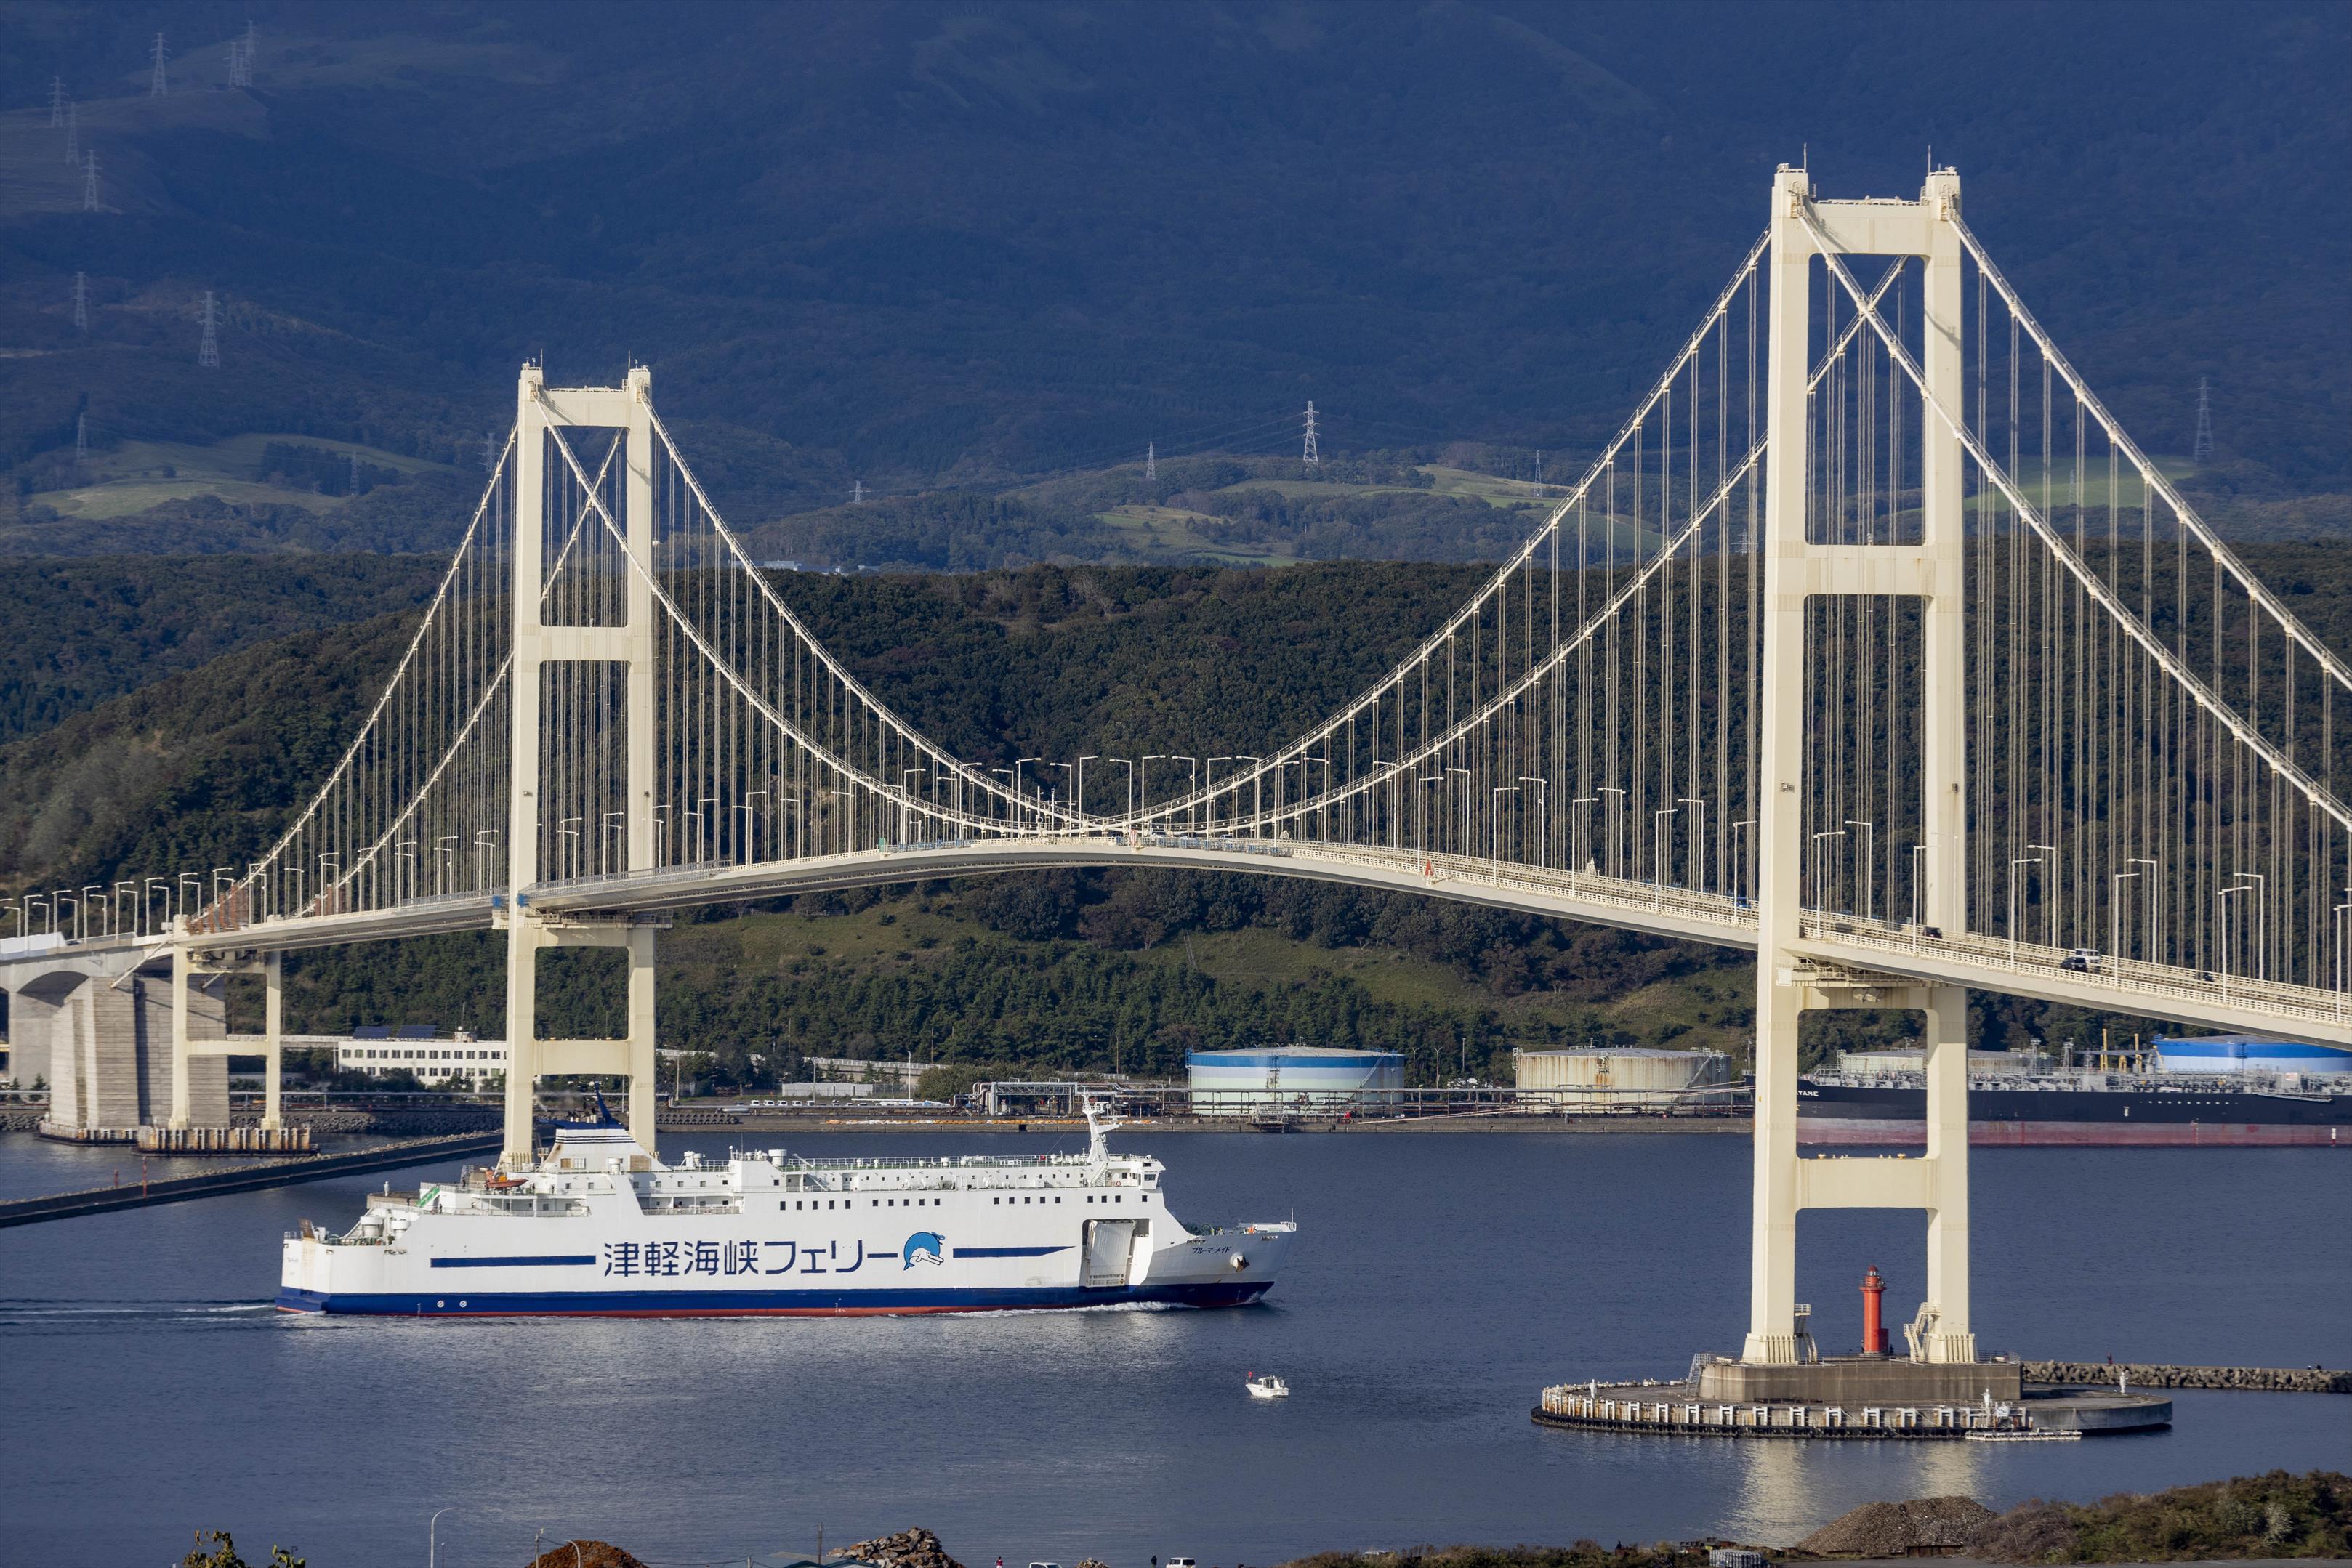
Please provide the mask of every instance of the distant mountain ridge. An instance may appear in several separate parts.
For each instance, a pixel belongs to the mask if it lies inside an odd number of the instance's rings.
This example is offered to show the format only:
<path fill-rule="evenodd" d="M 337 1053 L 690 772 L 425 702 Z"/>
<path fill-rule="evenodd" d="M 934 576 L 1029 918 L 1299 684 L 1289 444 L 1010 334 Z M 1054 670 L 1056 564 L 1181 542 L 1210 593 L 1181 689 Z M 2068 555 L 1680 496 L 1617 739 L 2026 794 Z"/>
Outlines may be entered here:
<path fill-rule="evenodd" d="M 841 503 L 850 491 L 1003 486 L 1244 427 L 1241 455 L 1283 449 L 1288 419 L 1315 399 L 1328 451 L 1397 450 L 1469 438 L 1548 453 L 1564 469 L 1612 430 L 1759 227 L 1771 165 L 1806 154 L 1825 190 L 1906 193 L 1933 155 L 1962 170 L 1971 220 L 2105 398 L 2150 451 L 2187 451 L 2200 376 L 2213 382 L 2216 437 L 2239 493 L 2270 503 L 2351 488 L 2352 116 L 2339 80 L 2352 11 L 2326 0 L 2266 5 L 2221 25 L 2200 4 L 1989 4 L 1927 11 L 1847 0 L 1765 11 L 1696 4 L 1573 10 L 1521 0 L 1212 8 L 909 1 L 744 10 L 701 26 L 646 26 L 642 7 L 589 0 L 551 30 L 491 11 L 262 5 L 254 87 L 226 88 L 226 47 L 168 5 L 18 11 L 0 18 L 0 453 L 25 507 L 38 507 L 84 415 L 95 440 L 206 442 L 269 430 L 460 466 L 508 418 L 515 365 L 542 354 L 556 380 L 615 380 L 629 359 L 652 364 L 665 411 L 726 474 L 720 504 L 745 524 Z M 46 105 L 53 76 L 74 93 L 109 210 L 87 214 Z M 225 310 L 219 370 L 196 366 L 197 305 L 211 288 Z M 159 26 L 173 37 L 173 94 L 146 96 L 146 42 Z M 190 521 L 258 544 L 268 528 L 238 516 Z M 72 325 L 75 271 L 89 277 L 89 329 Z M 324 548 L 382 548 L 362 529 Z"/>

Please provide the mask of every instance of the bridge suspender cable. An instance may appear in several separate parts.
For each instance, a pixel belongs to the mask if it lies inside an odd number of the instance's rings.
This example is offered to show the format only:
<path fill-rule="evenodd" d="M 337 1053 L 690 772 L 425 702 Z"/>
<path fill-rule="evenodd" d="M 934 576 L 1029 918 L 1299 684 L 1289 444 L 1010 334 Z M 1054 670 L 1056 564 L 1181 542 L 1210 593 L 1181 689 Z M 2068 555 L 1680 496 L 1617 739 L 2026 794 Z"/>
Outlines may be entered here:
<path fill-rule="evenodd" d="M 2352 693 L 2352 666 L 2348 666 L 2314 635 L 2243 564 L 2179 494 L 2167 477 L 2150 462 L 2111 415 L 2034 319 L 1956 212 L 1948 219 L 1958 237 L 1988 281 L 2080 404 L 2096 418 L 2113 445 L 2133 464 L 2146 485 L 2159 494 L 2179 520 L 2252 600 L 2262 606 L 2289 636 L 2341 686 Z"/>
<path fill-rule="evenodd" d="M 1634 576 L 1615 590 L 1601 609 L 1538 661 L 1528 666 L 1507 690 L 1501 691 L 1446 731 L 1426 741 L 1412 755 L 1391 761 L 1381 772 L 1360 778 L 1343 789 L 1327 791 L 1284 812 L 1258 811 L 1246 818 L 1236 816 L 1228 825 L 1235 830 L 1272 824 L 1308 810 L 1321 810 L 1337 802 L 1360 798 L 1401 772 L 1409 772 L 1473 734 L 1498 714 L 1506 710 L 1585 645 L 1675 559 L 1679 551 L 1729 499 L 1766 452 L 1769 436 L 1756 440 L 1738 465 L 1725 475 L 1709 498 L 1693 510 L 1679 530 L 1637 570 Z M 1863 328 L 1864 317 L 1853 316 L 1811 372 L 1807 390 L 1815 390 Z M 1909 258 L 1895 258 L 1871 294 L 1874 302 L 1883 297 L 1906 267 Z M 1161 807 L 1167 813 L 1182 809 L 1179 802 Z M 1231 782 L 1213 792 L 1220 797 L 1231 791 Z"/>
<path fill-rule="evenodd" d="M 1437 631 L 1333 716 L 1253 769 L 1232 775 L 1222 785 L 1195 791 L 1119 820 L 1129 827 L 1157 817 L 1184 812 L 1306 758 L 1315 746 L 1330 738 L 1370 709 L 1377 699 L 1441 650 L 1501 591 L 1582 500 L 1662 399 L 1669 395 L 1684 366 L 1693 360 L 1769 246 L 1769 229 L 1749 251 L 1705 318 L 1616 435 L 1550 516 L 1491 577 L 1486 585 Z"/>
<path fill-rule="evenodd" d="M 754 568 L 747 552 L 708 498 L 656 413 L 650 413 L 652 426 L 702 511 L 770 607 L 830 675 L 925 756 L 951 771 L 971 787 L 1023 811 L 1040 810 L 1075 827 L 1084 821 L 1081 813 L 1032 801 L 999 786 L 991 778 L 938 748 L 864 686 L 800 621 L 776 592 L 765 575 Z M 905 801 L 914 799 L 895 785 L 884 786 L 892 799 Z M 715 664 L 718 657 L 698 640 L 698 644 Z M 670 612 L 684 626 L 685 619 L 671 603 Z M 926 813 L 940 815 L 924 804 Z"/>
<path fill-rule="evenodd" d="M 1864 296 L 1807 206 L 1800 207 L 1801 217 L 1830 270 L 1923 398 L 2068 573 L 2196 702 L 2316 808 L 2347 830 L 2352 830 L 2352 812 L 2250 725 L 2126 608 L 2100 577 L 2089 570 L 1987 450 L 1980 440 L 1934 395 L 1908 350 Z"/>
<path fill-rule="evenodd" d="M 993 819 L 982 818 L 915 797 L 897 784 L 875 777 L 830 752 L 778 711 L 723 658 L 661 583 L 659 577 L 629 549 L 625 533 L 592 486 L 585 499 L 614 538 L 632 572 L 647 585 L 653 596 L 705 660 L 737 695 L 763 716 L 777 731 L 810 751 L 829 757 L 835 768 L 881 797 L 915 807 L 929 816 L 951 821 L 983 831 L 997 831 L 1003 825 Z M 556 432 L 553 444 L 574 476 L 585 485 L 586 477 L 567 442 Z M 991 791 L 1031 810 L 1028 804 L 990 784 Z M 919 735 L 899 728 L 923 745 Z M 940 756 L 926 747 L 926 755 Z"/>

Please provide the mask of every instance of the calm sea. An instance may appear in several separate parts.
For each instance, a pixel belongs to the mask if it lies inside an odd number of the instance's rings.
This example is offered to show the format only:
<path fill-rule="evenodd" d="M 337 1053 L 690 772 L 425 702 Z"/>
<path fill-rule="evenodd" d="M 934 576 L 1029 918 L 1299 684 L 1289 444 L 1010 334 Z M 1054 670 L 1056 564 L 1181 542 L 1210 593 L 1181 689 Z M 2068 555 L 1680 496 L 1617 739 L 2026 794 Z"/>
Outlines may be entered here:
<path fill-rule="evenodd" d="M 2000 1506 L 2036 1494 L 2082 1499 L 2264 1469 L 2352 1465 L 2352 1397 L 2186 1393 L 2170 1433 L 2023 1448 L 1641 1440 L 1538 1429 L 1527 1411 L 1547 1380 L 1680 1373 L 1696 1349 L 1737 1350 L 1745 1321 L 1748 1145 L 1726 1135 L 1414 1134 L 1281 1137 L 1144 1133 L 1120 1140 L 1167 1160 L 1173 1207 L 1188 1219 L 1298 1218 L 1303 1249 L 1265 1307 L 1214 1312 L 1118 1311 L 899 1320 L 430 1322 L 298 1318 L 270 1312 L 280 1236 L 304 1216 L 344 1225 L 378 1176 L 0 1231 L 0 1335 L 7 1416 L 0 1458 L 0 1560 L 57 1567 L 175 1563 L 195 1528 L 230 1528 L 248 1556 L 283 1542 L 322 1568 L 423 1562 L 434 1511 L 447 1568 L 516 1568 L 538 1533 L 611 1539 L 661 1564 L 738 1560 L 927 1525 L 967 1564 L 1194 1556 L 1204 1563 L 1267 1563 L 1315 1550 L 1449 1542 L 1636 1541 L 1712 1533 L 1786 1542 L 1863 1500 L 1963 1491 Z M 2294 1365 L 2352 1359 L 2352 1160 L 2330 1150 L 1980 1150 L 1975 1159 L 1976 1289 L 1980 1344 L 2033 1355 Z M 1807 1216 L 1800 1274 L 1826 1347 L 1859 1340 L 1858 1278 L 1874 1263 L 1890 1280 L 1889 1317 L 1908 1318 L 1925 1268 L 1918 1218 L 1867 1211 Z M 111 1159 L 0 1137 L 0 1190 L 86 1186 Z M 911 1155 L 971 1148 L 972 1139 L 877 1133 L 807 1140 L 811 1152 Z M 1286 1375 L 1295 1396 L 1273 1406 L 1243 1396 L 1249 1371 Z M 989 1152 L 1037 1151 L 1075 1139 L 988 1137 Z M 724 1136 L 668 1140 L 719 1154 Z"/>

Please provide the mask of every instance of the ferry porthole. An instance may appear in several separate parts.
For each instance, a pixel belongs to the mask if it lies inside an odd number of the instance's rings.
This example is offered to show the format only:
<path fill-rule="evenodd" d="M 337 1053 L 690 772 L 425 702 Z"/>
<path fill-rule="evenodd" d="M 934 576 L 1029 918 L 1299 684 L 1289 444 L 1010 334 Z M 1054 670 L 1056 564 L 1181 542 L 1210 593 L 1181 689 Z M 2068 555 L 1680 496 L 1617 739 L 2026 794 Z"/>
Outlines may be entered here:
<path fill-rule="evenodd" d="M 436 1309 L 441 1309 L 446 1308 L 446 1300 L 436 1300 Z"/>

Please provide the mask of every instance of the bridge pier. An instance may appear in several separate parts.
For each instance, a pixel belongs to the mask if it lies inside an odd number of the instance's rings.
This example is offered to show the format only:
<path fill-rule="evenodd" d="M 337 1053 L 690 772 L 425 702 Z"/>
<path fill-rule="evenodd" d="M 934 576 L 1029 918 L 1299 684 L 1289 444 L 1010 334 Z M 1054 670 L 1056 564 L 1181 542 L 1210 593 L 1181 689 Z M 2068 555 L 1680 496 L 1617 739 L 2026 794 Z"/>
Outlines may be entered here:
<path fill-rule="evenodd" d="M 129 1142 L 140 1125 L 160 1123 L 177 1111 L 194 1125 L 226 1126 L 229 1121 L 226 1061 L 184 1061 L 177 1043 L 184 1034 L 201 1043 L 226 1035 L 225 998 L 218 983 L 200 975 L 189 977 L 184 994 L 160 957 L 128 943 L 102 951 L 61 951 L 0 961 L 0 984 L 7 990 L 15 1075 L 24 1084 L 44 1077 L 51 1093 L 44 1130 L 62 1137 Z"/>
<path fill-rule="evenodd" d="M 1762 671 L 1757 842 L 1759 946 L 1750 1326 L 1740 1360 L 1761 1366 L 1811 1363 L 1818 1355 L 1796 1299 L 1797 1214 L 1805 1207 L 1918 1207 L 1929 1214 L 1927 1298 L 1913 1328 L 1915 1361 L 1949 1364 L 1975 1362 L 1969 1301 L 1966 990 L 1919 984 L 1803 956 L 1797 948 L 1824 913 L 1807 909 L 1802 891 L 1809 749 L 1802 695 L 1811 682 L 1808 612 L 1815 596 L 1911 597 L 1922 602 L 1920 923 L 1936 931 L 1961 929 L 1965 835 L 1964 491 L 1958 435 L 1927 419 L 1919 425 L 1920 537 L 1916 544 L 1855 543 L 1841 517 L 1811 517 L 1811 302 L 1818 229 L 1838 252 L 1920 257 L 1924 275 L 1923 373 L 1929 392 L 1948 407 L 1959 405 L 1964 368 L 1958 175 L 1932 172 L 1917 202 L 1814 202 L 1805 172 L 1782 167 L 1772 188 Z M 1927 1157 L 1800 1161 L 1797 1142 L 1799 1030 L 1805 1010 L 1853 1007 L 1918 1009 L 1927 1017 Z"/>

